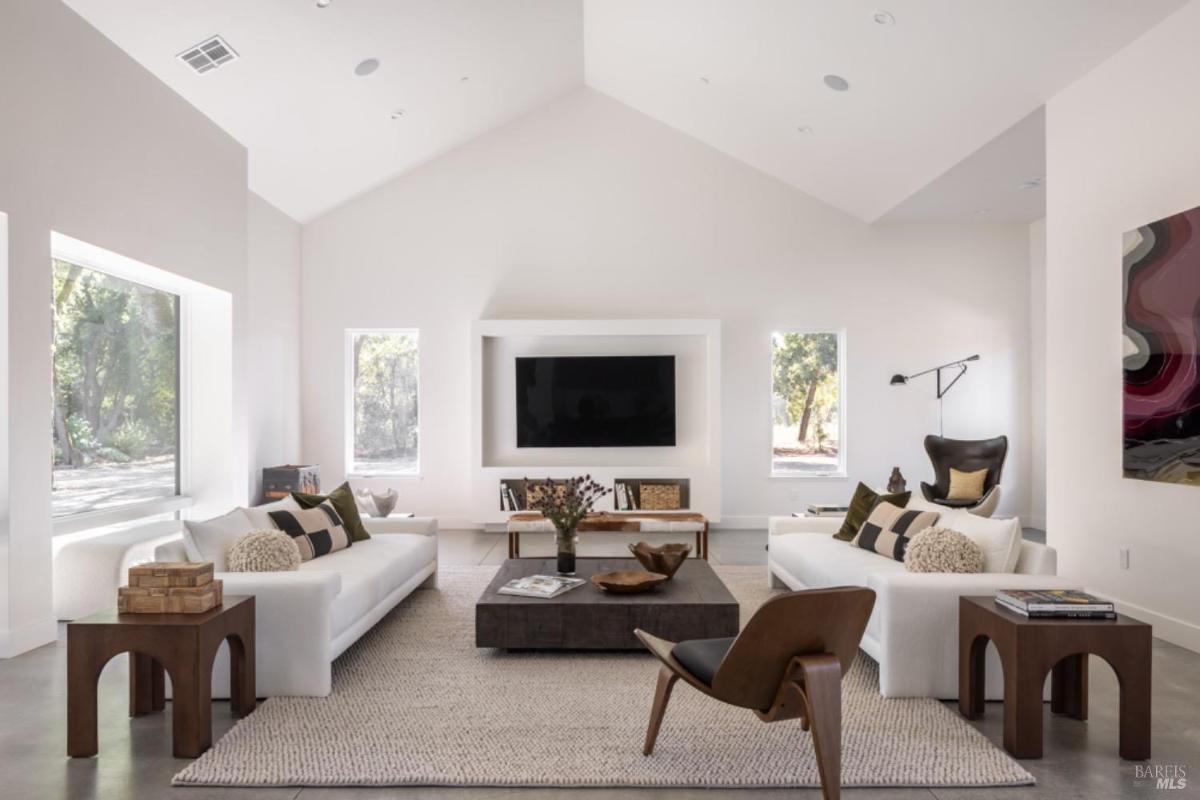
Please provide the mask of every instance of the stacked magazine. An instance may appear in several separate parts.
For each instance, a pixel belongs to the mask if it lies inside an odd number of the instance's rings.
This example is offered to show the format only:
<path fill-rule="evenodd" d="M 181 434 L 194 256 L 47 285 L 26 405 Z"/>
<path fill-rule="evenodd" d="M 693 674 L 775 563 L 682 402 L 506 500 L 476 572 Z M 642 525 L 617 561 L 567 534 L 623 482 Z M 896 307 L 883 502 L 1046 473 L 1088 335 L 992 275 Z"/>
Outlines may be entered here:
<path fill-rule="evenodd" d="M 995 596 L 996 603 L 1007 610 L 1032 618 L 1116 619 L 1114 603 L 1077 590 L 999 590 Z"/>
<path fill-rule="evenodd" d="M 542 575 L 534 575 L 510 581 L 498 590 L 498 594 L 503 594 L 544 599 L 549 599 L 560 595 L 585 583 L 583 579 L 560 576 Z"/>

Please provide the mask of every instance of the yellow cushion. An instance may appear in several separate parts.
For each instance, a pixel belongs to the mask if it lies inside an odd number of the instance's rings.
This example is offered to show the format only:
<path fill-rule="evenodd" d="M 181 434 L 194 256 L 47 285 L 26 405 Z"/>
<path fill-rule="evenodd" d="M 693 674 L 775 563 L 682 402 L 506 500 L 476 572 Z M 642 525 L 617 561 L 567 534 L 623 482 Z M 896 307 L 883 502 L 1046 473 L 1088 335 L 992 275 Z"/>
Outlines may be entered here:
<path fill-rule="evenodd" d="M 986 468 L 971 472 L 965 472 L 950 468 L 950 484 L 946 500 L 967 500 L 971 501 L 978 500 L 983 496 L 983 488 L 988 472 Z"/>

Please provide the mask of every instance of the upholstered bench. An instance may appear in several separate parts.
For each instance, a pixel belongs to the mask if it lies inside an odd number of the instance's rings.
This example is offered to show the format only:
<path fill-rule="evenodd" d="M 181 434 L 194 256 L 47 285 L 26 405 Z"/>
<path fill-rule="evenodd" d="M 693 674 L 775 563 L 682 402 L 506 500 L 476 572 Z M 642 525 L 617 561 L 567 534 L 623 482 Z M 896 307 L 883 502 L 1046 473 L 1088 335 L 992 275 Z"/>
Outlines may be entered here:
<path fill-rule="evenodd" d="M 691 512 L 644 512 L 601 512 L 588 515 L 579 525 L 578 532 L 693 533 L 696 541 L 694 556 L 708 560 L 708 521 L 702 514 Z M 509 558 L 520 558 L 520 533 L 554 533 L 555 529 L 552 523 L 539 512 L 519 512 L 510 517 L 507 524 Z"/>

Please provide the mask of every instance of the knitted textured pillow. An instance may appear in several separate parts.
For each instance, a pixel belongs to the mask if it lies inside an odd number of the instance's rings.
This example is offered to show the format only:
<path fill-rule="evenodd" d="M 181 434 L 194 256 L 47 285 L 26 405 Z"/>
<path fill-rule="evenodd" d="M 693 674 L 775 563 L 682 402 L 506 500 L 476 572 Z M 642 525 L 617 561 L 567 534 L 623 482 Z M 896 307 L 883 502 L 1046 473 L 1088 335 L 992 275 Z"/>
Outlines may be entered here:
<path fill-rule="evenodd" d="M 258 530 L 246 534 L 236 541 L 226 554 L 226 569 L 231 572 L 260 572 L 293 571 L 298 569 L 301 562 L 300 551 L 293 538 L 278 530 Z"/>
<path fill-rule="evenodd" d="M 903 561 L 908 572 L 929 573 L 978 573 L 983 570 L 984 562 L 983 552 L 978 545 L 962 533 L 947 528 L 931 527 L 916 533 L 908 543 Z"/>

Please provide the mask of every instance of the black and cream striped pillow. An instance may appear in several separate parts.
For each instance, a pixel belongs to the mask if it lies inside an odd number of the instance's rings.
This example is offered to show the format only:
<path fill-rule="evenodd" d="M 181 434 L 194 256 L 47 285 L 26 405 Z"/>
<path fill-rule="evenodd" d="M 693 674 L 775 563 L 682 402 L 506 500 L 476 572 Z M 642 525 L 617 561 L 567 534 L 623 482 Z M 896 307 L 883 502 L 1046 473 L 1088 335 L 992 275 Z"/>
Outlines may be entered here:
<path fill-rule="evenodd" d="M 932 511 L 907 510 L 886 502 L 881 502 L 876 506 L 851 543 L 863 549 L 870 550 L 898 561 L 903 561 L 906 548 L 910 537 L 921 531 L 934 525 L 938 521 L 939 513 Z"/>
<path fill-rule="evenodd" d="M 270 512 L 269 516 L 276 527 L 290 536 L 299 548 L 302 561 L 307 561 L 343 549 L 350 547 L 352 543 L 346 530 L 343 521 L 329 501 L 325 501 L 314 508 L 305 510 L 283 510 Z"/>

